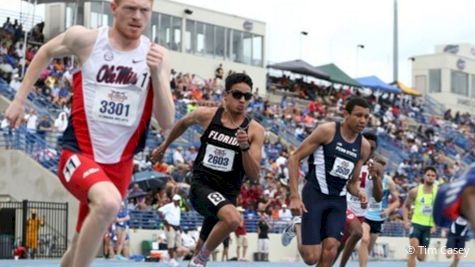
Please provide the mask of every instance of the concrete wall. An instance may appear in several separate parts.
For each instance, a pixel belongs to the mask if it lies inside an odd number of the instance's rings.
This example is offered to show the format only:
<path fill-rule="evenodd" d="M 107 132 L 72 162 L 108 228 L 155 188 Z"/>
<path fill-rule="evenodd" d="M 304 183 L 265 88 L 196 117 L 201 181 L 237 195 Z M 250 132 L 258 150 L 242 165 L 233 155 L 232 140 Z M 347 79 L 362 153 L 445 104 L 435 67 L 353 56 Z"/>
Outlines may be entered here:
<path fill-rule="evenodd" d="M 244 69 L 248 75 L 252 78 L 254 86 L 253 87 L 253 91 L 259 88 L 259 95 L 264 96 L 266 92 L 266 69 L 259 67 L 247 65 L 229 61 L 220 60 L 184 53 L 179 53 L 174 51 L 170 51 L 170 58 L 171 66 L 178 72 L 196 74 L 204 79 L 213 78 L 215 70 L 221 62 L 226 75 L 229 70 L 233 70 L 237 72 L 242 72 Z"/>
<path fill-rule="evenodd" d="M 35 201 L 68 202 L 69 209 L 68 226 L 68 239 L 71 240 L 73 233 L 74 235 L 78 211 L 78 203 L 62 185 L 57 177 L 52 173 L 44 168 L 24 153 L 20 151 L 0 149 L 0 195 L 9 195 L 19 202 L 25 199 Z"/>
<path fill-rule="evenodd" d="M 450 51 L 444 52 L 445 45 L 436 46 L 435 54 L 422 55 L 413 57 L 412 68 L 412 81 L 414 86 L 423 94 L 427 94 L 446 106 L 446 108 L 455 111 L 468 112 L 473 114 L 475 106 L 475 45 L 469 44 L 461 44 L 456 46 L 457 48 Z M 468 75 L 468 95 L 464 95 L 452 93 L 451 76 L 452 71 L 462 72 Z M 429 86 L 429 69 L 441 69 L 441 92 L 431 92 Z"/>
<path fill-rule="evenodd" d="M 280 240 L 280 234 L 270 234 L 270 246 L 269 261 L 277 261 L 290 262 L 301 261 L 297 248 L 295 238 L 288 247 L 282 247 Z M 389 255 L 388 259 L 393 260 L 403 260 L 407 259 L 408 255 L 409 239 L 405 237 L 380 237 L 377 242 L 379 244 L 388 244 L 389 248 Z M 136 254 L 141 254 L 141 242 L 144 240 L 154 240 L 159 235 L 160 231 L 158 230 L 135 230 L 130 230 L 131 250 L 131 255 Z M 446 242 L 446 239 L 436 238 L 432 239 L 429 247 L 427 261 L 447 261 L 443 248 Z M 248 246 L 247 259 L 252 260 L 253 253 L 257 251 L 257 233 L 250 233 L 248 236 Z M 467 242 L 466 246 L 467 250 L 467 256 L 462 258 L 462 262 L 471 261 L 475 261 L 475 243 L 473 240 Z M 232 239 L 229 250 L 229 258 L 236 257 L 236 247 L 234 234 L 232 234 Z M 218 260 L 220 259 L 222 249 L 220 246 L 219 249 Z M 437 241 L 440 241 L 440 247 L 437 248 Z"/>

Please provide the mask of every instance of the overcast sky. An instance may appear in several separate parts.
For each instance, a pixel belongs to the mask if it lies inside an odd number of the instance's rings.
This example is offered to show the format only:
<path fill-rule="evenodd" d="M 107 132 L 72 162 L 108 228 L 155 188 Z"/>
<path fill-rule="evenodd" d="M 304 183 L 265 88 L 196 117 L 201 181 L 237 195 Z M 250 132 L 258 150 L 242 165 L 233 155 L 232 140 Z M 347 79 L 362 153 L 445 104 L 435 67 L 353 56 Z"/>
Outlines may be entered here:
<path fill-rule="evenodd" d="M 320 65 L 333 62 L 353 77 L 358 76 L 376 75 L 387 82 L 392 81 L 393 29 L 393 12 L 394 0 L 274 0 L 270 1 L 255 0 L 175 0 L 175 1 L 267 22 L 267 38 L 266 49 L 268 62 L 276 62 L 300 58 L 300 52 L 302 47 L 302 59 L 314 65 Z M 435 45 L 451 43 L 475 43 L 475 0 L 398 0 L 399 6 L 399 79 L 405 83 L 411 85 L 409 57 L 433 53 Z M 0 0 L 0 10 L 14 7 L 11 0 Z M 300 31 L 308 31 L 308 36 L 300 36 Z M 365 49 L 357 49 L 357 44 L 363 44 Z"/>
<path fill-rule="evenodd" d="M 376 75 L 387 82 L 392 81 L 393 29 L 393 12 L 394 0 L 274 0 L 270 1 L 248 0 L 175 0 L 180 2 L 234 14 L 266 22 L 267 26 L 267 61 L 275 62 L 300 58 L 300 39 L 302 39 L 302 59 L 314 65 L 320 65 L 333 62 L 353 77 L 358 76 Z M 398 0 L 399 8 L 399 79 L 411 86 L 409 57 L 433 53 L 435 45 L 450 43 L 475 43 L 475 0 Z M 357 44 L 364 44 L 365 48 L 357 50 Z M 300 38 L 301 30 L 310 33 Z"/>

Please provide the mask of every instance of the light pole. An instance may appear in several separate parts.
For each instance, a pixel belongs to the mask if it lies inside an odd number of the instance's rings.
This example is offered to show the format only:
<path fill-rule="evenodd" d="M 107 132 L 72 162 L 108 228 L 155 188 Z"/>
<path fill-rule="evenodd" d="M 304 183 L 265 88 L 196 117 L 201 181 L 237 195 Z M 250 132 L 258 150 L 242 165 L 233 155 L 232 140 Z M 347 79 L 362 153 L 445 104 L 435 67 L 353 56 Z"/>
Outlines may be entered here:
<path fill-rule="evenodd" d="M 302 59 L 303 45 L 303 36 L 307 36 L 308 34 L 308 32 L 306 31 L 301 31 L 300 34 L 300 47 L 299 60 L 300 58 L 302 61 L 303 57 Z"/>
<path fill-rule="evenodd" d="M 360 49 L 364 49 L 365 47 L 365 45 L 361 44 L 357 44 L 356 49 L 356 64 L 355 73 L 355 77 L 358 78 L 358 68 L 359 66 L 358 67 L 359 61 L 359 51 Z"/>

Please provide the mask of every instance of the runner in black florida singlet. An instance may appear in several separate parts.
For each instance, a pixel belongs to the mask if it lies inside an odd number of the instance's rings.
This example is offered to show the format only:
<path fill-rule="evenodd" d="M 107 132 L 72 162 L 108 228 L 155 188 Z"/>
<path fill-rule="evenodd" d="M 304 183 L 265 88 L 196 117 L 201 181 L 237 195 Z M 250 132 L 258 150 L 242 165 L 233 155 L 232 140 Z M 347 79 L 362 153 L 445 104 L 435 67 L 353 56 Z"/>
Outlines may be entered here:
<path fill-rule="evenodd" d="M 194 209 L 204 217 L 199 240 L 195 251 L 195 255 L 190 262 L 189 267 L 201 267 L 205 266 L 209 258 L 210 253 L 241 224 L 241 215 L 236 206 L 236 198 L 240 191 L 240 188 L 244 175 L 257 182 L 260 171 L 261 152 L 264 140 L 264 128 L 257 122 L 246 117 L 246 110 L 252 97 L 252 80 L 244 73 L 233 73 L 226 78 L 223 104 L 219 107 L 200 107 L 188 114 L 176 123 L 166 140 L 153 152 L 153 157 L 158 160 L 162 158 L 167 147 L 193 124 L 200 124 L 205 130 L 201 137 L 201 145 L 193 166 L 192 176 L 193 177 L 189 193 L 189 199 Z"/>

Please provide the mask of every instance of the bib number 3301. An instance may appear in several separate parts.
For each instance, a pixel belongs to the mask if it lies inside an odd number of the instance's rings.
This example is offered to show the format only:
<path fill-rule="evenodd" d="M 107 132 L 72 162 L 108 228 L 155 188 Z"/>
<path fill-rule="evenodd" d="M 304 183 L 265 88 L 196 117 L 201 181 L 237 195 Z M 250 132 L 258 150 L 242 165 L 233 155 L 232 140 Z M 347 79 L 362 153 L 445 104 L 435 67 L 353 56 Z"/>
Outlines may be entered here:
<path fill-rule="evenodd" d="M 95 120 L 117 125 L 130 126 L 135 122 L 140 99 L 140 94 L 130 90 L 111 89 L 107 90 L 98 90 L 95 95 L 93 110 L 93 115 Z"/>

